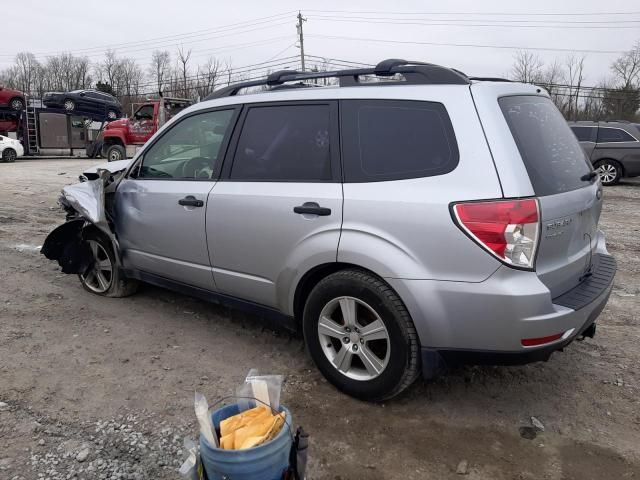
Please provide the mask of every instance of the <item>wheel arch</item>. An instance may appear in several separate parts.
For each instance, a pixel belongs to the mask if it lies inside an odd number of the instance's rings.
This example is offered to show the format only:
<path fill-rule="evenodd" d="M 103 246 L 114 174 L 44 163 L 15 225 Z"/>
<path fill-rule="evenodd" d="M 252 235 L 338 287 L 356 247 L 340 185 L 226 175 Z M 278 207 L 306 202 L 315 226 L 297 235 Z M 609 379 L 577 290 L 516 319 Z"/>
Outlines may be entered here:
<path fill-rule="evenodd" d="M 381 280 L 388 284 L 381 275 L 369 269 L 356 264 L 341 262 L 331 262 L 318 265 L 312 268 L 302 275 L 300 279 L 297 283 L 293 297 L 292 310 L 295 321 L 298 327 L 301 323 L 305 304 L 308 297 L 315 286 L 322 280 L 328 276 L 339 271 L 352 269 L 365 272 L 377 277 Z"/>

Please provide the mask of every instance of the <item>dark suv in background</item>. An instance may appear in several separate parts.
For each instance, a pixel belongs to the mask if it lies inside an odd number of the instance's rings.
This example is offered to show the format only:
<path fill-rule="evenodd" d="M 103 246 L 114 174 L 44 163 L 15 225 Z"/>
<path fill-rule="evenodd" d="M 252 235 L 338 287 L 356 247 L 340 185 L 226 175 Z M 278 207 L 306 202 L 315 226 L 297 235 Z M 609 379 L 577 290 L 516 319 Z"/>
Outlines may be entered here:
<path fill-rule="evenodd" d="M 640 176 L 640 129 L 637 124 L 620 121 L 594 122 L 582 121 L 578 122 L 568 122 L 594 167 L 598 172 L 604 185 L 615 185 L 624 177 L 631 177 Z"/>
<path fill-rule="evenodd" d="M 118 100 L 113 96 L 107 93 L 95 90 L 76 90 L 68 92 L 49 92 L 45 93 L 43 100 L 44 105 L 48 107 L 63 108 L 68 111 L 104 114 L 110 120 L 114 120 L 122 116 L 122 107 Z"/>

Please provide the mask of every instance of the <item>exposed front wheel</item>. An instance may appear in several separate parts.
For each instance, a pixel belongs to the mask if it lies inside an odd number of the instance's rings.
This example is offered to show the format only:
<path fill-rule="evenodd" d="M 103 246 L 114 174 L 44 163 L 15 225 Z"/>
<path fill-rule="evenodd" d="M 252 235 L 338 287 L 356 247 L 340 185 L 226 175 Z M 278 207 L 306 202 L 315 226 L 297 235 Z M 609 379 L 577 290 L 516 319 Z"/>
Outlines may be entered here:
<path fill-rule="evenodd" d="M 613 160 L 602 160 L 596 164 L 596 170 L 599 175 L 603 185 L 608 186 L 614 185 L 618 183 L 622 177 L 622 169 L 621 165 L 617 162 Z"/>
<path fill-rule="evenodd" d="M 344 270 L 328 276 L 313 289 L 305 306 L 303 322 L 305 341 L 312 358 L 325 377 L 337 388 L 350 395 L 364 400 L 381 401 L 397 395 L 411 384 L 419 375 L 419 344 L 415 328 L 408 312 L 399 297 L 387 284 L 377 277 L 366 272 L 357 270 Z"/>
<path fill-rule="evenodd" d="M 79 274 L 80 280 L 84 288 L 88 291 L 102 296 L 115 297 L 123 297 L 133 294 L 137 289 L 138 283 L 134 280 L 126 278 L 117 266 L 110 242 L 103 235 L 95 234 L 89 234 L 85 240 L 88 244 L 91 255 L 91 262 L 89 268 L 83 273 Z"/>

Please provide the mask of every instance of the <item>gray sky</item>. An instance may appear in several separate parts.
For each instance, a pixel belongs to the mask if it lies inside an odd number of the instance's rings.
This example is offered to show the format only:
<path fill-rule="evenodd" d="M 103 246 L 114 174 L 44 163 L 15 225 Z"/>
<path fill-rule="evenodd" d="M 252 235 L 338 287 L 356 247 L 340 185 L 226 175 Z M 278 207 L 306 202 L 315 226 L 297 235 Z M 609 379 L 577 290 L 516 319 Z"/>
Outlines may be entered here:
<path fill-rule="evenodd" d="M 544 0 L 535 2 L 458 0 L 446 2 L 407 0 L 396 2 L 374 0 L 266 1 L 127 0 L 94 1 L 90 0 L 22 0 L 20 4 L 23 14 L 19 22 L 3 21 L 4 48 L 0 51 L 0 69 L 8 66 L 17 51 L 32 51 L 42 60 L 49 54 L 64 51 L 89 55 L 92 61 L 100 59 L 107 46 L 112 46 L 119 56 L 130 56 L 147 65 L 153 49 L 162 48 L 174 53 L 178 44 L 191 49 L 193 62 L 203 62 L 210 54 L 225 59 L 231 57 L 236 67 L 297 54 L 295 18 L 298 8 L 309 19 L 304 25 L 306 54 L 371 63 L 390 57 L 427 61 L 454 67 L 473 75 L 504 75 L 510 70 L 515 50 L 509 49 L 432 45 L 427 43 L 446 43 L 544 48 L 620 51 L 628 50 L 640 37 L 640 3 L 620 0 Z M 609 64 L 619 53 L 586 53 L 586 85 L 594 85 L 609 73 Z M 563 60 L 570 52 L 536 51 L 546 61 Z M 394 43 L 328 38 L 327 37 L 356 37 L 398 42 Z M 632 12 L 638 13 L 623 15 L 579 15 L 575 13 Z M 175 36 L 197 32 L 198 36 L 152 40 L 160 37 Z M 259 18 L 288 13 L 257 24 Z M 253 25 L 231 25 L 256 19 Z M 554 16 L 549 13 L 572 13 L 564 16 Z M 388 24 L 390 18 L 402 24 Z M 341 9 L 359 13 L 344 14 Z M 356 22 L 344 21 L 355 16 Z M 424 42 L 419 44 L 401 42 Z"/>

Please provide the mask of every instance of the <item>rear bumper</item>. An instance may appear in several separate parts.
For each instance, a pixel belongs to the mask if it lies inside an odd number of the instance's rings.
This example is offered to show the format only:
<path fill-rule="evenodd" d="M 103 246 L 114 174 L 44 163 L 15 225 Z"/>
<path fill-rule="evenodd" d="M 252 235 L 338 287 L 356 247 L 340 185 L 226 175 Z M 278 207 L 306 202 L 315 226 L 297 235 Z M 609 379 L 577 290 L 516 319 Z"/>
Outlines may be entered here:
<path fill-rule="evenodd" d="M 388 280 L 404 301 L 412 316 L 422 344 L 424 376 L 432 376 L 441 364 L 452 363 L 503 364 L 521 364 L 548 359 L 551 354 L 567 345 L 590 328 L 606 305 L 612 288 L 616 269 L 615 261 L 603 248 L 594 257 L 593 274 L 572 290 L 554 299 L 534 272 L 524 272 L 502 267 L 488 279 L 479 283 L 428 281 Z M 522 339 L 537 339 L 562 333 L 562 338 L 537 346 L 523 346 Z"/>

